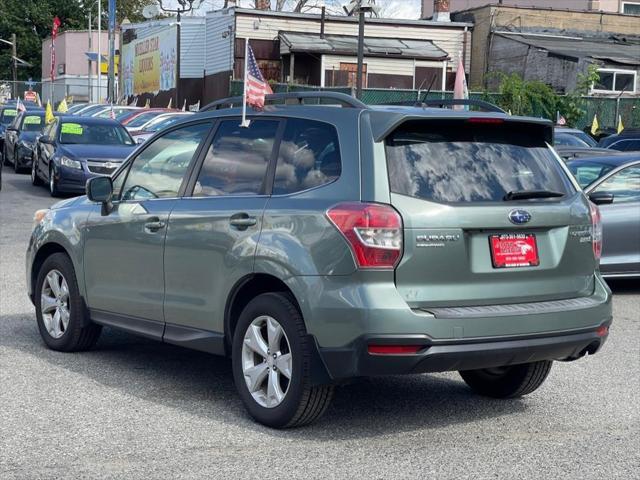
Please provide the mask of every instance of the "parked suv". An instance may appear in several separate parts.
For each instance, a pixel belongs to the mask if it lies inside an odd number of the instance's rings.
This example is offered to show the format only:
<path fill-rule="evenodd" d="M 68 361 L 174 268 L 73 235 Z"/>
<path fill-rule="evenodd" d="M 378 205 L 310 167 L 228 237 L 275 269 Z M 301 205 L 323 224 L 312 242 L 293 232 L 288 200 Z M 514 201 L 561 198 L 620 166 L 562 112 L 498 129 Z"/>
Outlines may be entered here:
<path fill-rule="evenodd" d="M 309 93 L 274 95 L 269 101 L 318 99 L 344 105 L 273 105 L 250 114 L 250 125 L 243 128 L 238 108 L 214 108 L 173 125 L 144 143 L 113 176 L 89 179 L 86 197 L 67 200 L 37 214 L 27 254 L 27 282 L 42 337 L 50 348 L 70 352 L 93 347 L 104 324 L 168 343 L 231 357 L 234 379 L 240 396 L 250 414 L 260 423 L 279 428 L 307 424 L 326 411 L 336 383 L 359 376 L 457 371 L 476 393 L 501 398 L 514 398 L 535 391 L 546 378 L 554 360 L 573 360 L 598 351 L 605 341 L 612 318 L 611 294 L 598 271 L 602 232 L 598 208 L 589 202 L 552 148 L 554 127 L 550 122 L 495 113 L 404 107 L 368 107 L 349 96 Z"/>

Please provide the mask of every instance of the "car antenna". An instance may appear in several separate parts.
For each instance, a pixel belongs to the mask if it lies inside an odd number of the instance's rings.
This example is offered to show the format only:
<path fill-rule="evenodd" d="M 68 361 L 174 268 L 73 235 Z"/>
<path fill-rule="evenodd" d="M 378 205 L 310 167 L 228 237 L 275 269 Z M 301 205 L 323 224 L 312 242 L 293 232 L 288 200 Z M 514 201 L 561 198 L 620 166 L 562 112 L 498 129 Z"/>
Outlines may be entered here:
<path fill-rule="evenodd" d="M 423 108 L 425 108 L 425 101 L 426 101 L 431 90 L 433 86 L 436 79 L 436 76 L 434 75 L 426 92 L 425 93 L 425 94 L 421 103 Z"/>

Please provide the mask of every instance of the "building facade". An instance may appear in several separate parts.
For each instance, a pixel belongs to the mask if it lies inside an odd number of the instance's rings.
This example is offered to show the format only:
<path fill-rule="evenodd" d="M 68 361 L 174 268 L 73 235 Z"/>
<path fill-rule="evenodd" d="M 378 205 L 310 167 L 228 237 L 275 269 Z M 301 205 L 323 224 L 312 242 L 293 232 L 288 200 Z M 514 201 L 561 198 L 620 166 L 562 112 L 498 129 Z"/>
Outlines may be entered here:
<path fill-rule="evenodd" d="M 97 31 L 93 30 L 90 37 L 88 30 L 63 31 L 56 37 L 55 50 L 54 81 L 51 81 L 51 38 L 45 39 L 42 44 L 41 60 L 42 70 L 42 98 L 56 103 L 67 97 L 72 96 L 75 101 L 97 101 L 101 97 L 106 97 L 107 87 L 107 62 L 103 60 L 101 85 L 98 85 L 98 71 L 97 54 L 99 42 L 104 59 L 108 56 L 108 35 L 106 31 L 101 32 L 101 38 L 100 43 Z M 118 49 L 118 41 L 116 37 L 116 49 Z M 87 55 L 93 52 L 93 56 Z"/>
<path fill-rule="evenodd" d="M 492 4 L 497 5 L 542 8 L 547 8 L 551 7 L 556 10 L 590 11 L 636 15 L 640 15 L 640 0 L 553 0 L 555 1 L 544 0 L 447 0 L 449 7 L 451 13 L 484 6 Z M 422 9 L 422 18 L 431 18 L 434 14 L 434 0 L 423 0 Z"/>
<path fill-rule="evenodd" d="M 242 79 L 244 67 L 244 40 L 248 38 L 265 77 L 271 81 L 327 87 L 331 86 L 350 87 L 355 86 L 358 24 L 356 18 L 309 14 L 289 13 L 232 8 L 207 13 L 206 20 L 205 96 L 206 101 L 226 96 L 231 79 Z M 364 82 L 366 87 L 379 88 L 431 88 L 435 90 L 452 88 L 459 58 L 463 57 L 465 66 L 470 67 L 470 47 L 472 24 L 467 22 L 379 19 L 367 19 L 365 34 Z"/>
<path fill-rule="evenodd" d="M 640 66 L 640 16 L 634 15 L 588 11 L 572 11 L 538 8 L 490 5 L 450 14 L 455 21 L 474 22 L 474 28 L 471 51 L 470 86 L 480 88 L 491 86 L 491 72 L 502 71 L 506 73 L 515 72 L 528 79 L 539 80 L 554 86 L 559 92 L 572 90 L 578 74 L 585 72 L 589 64 L 599 65 L 601 72 L 601 85 L 594 85 L 594 95 L 636 95 L 640 94 L 638 78 Z"/>

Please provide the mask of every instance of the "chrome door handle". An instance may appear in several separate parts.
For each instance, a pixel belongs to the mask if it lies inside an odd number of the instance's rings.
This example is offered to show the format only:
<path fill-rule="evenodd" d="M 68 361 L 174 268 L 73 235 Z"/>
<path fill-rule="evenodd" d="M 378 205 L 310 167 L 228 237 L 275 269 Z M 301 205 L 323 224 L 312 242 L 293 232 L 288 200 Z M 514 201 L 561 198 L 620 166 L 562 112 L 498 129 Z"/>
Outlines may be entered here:
<path fill-rule="evenodd" d="M 157 217 L 153 218 L 146 222 L 144 227 L 147 232 L 154 233 L 162 229 L 167 225 L 164 221 L 160 221 Z"/>
<path fill-rule="evenodd" d="M 232 216 L 230 220 L 231 225 L 240 229 L 246 229 L 257 224 L 257 219 L 254 217 L 250 217 L 247 213 L 237 214 Z"/>

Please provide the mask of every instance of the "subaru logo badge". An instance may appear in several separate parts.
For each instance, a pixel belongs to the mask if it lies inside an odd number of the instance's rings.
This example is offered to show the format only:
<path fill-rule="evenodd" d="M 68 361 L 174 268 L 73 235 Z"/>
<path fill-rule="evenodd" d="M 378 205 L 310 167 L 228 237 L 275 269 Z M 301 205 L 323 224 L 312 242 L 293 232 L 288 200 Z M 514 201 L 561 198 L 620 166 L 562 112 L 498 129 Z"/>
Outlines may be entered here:
<path fill-rule="evenodd" d="M 513 224 L 520 225 L 528 223 L 532 217 L 530 213 L 524 210 L 512 210 L 509 214 L 509 219 Z"/>

